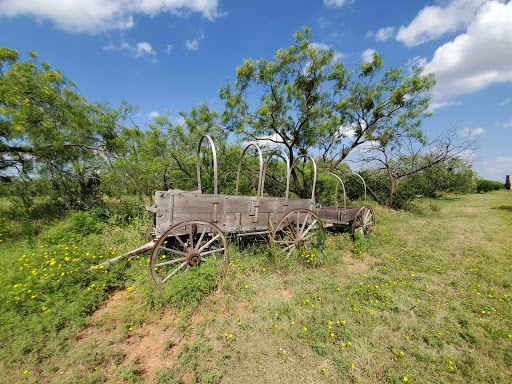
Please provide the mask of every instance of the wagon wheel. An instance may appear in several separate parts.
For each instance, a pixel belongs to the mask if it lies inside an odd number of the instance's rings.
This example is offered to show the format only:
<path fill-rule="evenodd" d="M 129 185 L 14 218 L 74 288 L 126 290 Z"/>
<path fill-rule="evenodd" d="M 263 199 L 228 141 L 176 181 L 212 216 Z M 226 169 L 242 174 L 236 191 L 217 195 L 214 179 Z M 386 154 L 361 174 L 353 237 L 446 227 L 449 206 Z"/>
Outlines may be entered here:
<path fill-rule="evenodd" d="M 228 244 L 225 236 L 221 230 L 215 225 L 209 222 L 198 220 L 192 220 L 179 223 L 171 227 L 163 233 L 154 247 L 151 256 L 150 262 L 151 274 L 156 283 L 161 284 L 165 283 L 173 276 L 187 271 L 190 267 L 194 267 L 204 262 L 226 261 L 228 254 Z"/>
<path fill-rule="evenodd" d="M 153 238 L 152 234 L 155 232 L 156 226 L 156 214 L 155 214 L 152 221 L 149 224 L 146 230 L 145 235 L 145 240 L 147 244 Z"/>
<path fill-rule="evenodd" d="M 272 231 L 271 244 L 276 251 L 278 255 L 285 255 L 287 259 L 295 250 L 313 248 L 317 250 L 323 246 L 324 239 L 324 235 L 322 223 L 318 216 L 310 210 L 298 208 L 290 211 L 283 216 L 277 223 Z"/>
<path fill-rule="evenodd" d="M 357 234 L 364 238 L 374 231 L 375 225 L 375 216 L 371 207 L 367 205 L 360 208 L 355 217 L 352 224 L 352 231 L 354 236 Z"/>

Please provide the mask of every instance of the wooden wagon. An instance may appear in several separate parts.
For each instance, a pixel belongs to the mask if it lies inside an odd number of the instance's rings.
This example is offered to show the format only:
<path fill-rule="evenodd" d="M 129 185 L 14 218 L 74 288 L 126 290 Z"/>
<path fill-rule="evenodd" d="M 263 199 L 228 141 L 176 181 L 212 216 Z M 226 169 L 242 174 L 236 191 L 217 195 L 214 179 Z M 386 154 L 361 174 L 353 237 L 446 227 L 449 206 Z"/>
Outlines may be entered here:
<path fill-rule="evenodd" d="M 239 237 L 269 236 L 271 244 L 277 254 L 287 257 L 298 249 L 308 247 L 318 248 L 322 246 L 324 235 L 324 228 L 340 225 L 351 226 L 354 232 L 358 232 L 364 235 L 374 229 L 375 219 L 372 209 L 368 205 L 360 206 L 346 206 L 345 188 L 341 179 L 335 175 L 343 187 L 345 204 L 326 207 L 318 206 L 315 201 L 316 165 L 312 157 L 306 156 L 312 161 L 314 170 L 313 190 L 310 199 L 289 198 L 290 177 L 293 166 L 283 151 L 282 156 L 286 162 L 286 191 L 284 197 L 272 197 L 264 196 L 264 183 L 267 166 L 271 157 L 279 152 L 273 152 L 264 164 L 261 149 L 255 144 L 251 144 L 244 149 L 238 165 L 235 195 L 218 194 L 217 159 L 214 141 L 208 136 L 203 136 L 199 142 L 197 154 L 197 176 L 198 188 L 194 191 L 171 190 L 165 191 L 157 191 L 155 195 L 155 205 L 146 208 L 154 214 L 154 220 L 148 227 L 145 245 L 109 261 L 103 264 L 108 264 L 122 257 L 131 257 L 143 251 L 151 250 L 150 267 L 152 276 L 156 283 L 163 284 L 173 276 L 209 260 L 227 260 L 229 247 L 226 234 Z M 241 165 L 244 156 L 251 145 L 257 150 L 259 158 L 259 176 L 256 196 L 238 196 Z M 213 155 L 214 181 L 214 194 L 205 194 L 201 193 L 200 154 L 201 146 L 205 138 L 209 142 Z"/>

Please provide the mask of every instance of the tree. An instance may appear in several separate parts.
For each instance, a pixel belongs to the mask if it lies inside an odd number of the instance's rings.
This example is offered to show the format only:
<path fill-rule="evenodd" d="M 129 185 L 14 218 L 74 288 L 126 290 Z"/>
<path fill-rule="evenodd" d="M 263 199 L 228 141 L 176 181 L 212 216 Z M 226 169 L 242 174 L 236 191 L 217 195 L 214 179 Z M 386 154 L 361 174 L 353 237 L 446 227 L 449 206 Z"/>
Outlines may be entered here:
<path fill-rule="evenodd" d="M 311 30 L 307 27 L 295 34 L 295 44 L 287 49 L 278 49 L 273 61 L 245 59 L 243 65 L 237 68 L 236 80 L 233 85 L 229 81 L 220 91 L 221 98 L 226 102 L 221 122 L 243 140 L 283 144 L 292 162 L 305 153 L 318 153 L 323 160 L 323 166 L 332 171 L 356 148 L 368 142 L 379 140 L 390 143 L 400 140 L 402 134 L 420 139 L 424 136 L 421 128 L 422 118 L 429 115 L 427 111 L 429 97 L 425 94 L 434 86 L 433 74 L 422 76 L 420 68 L 413 68 L 412 74 L 406 74 L 400 66 L 382 72 L 383 59 L 375 53 L 371 62 L 360 63 L 355 71 L 351 72 L 341 63 L 337 62 L 334 50 L 322 48 L 312 42 Z M 292 174 L 293 188 L 300 197 L 307 197 L 309 193 L 305 179 L 296 168 Z M 260 96 L 254 106 L 255 95 Z"/>
<path fill-rule="evenodd" d="M 54 189 L 66 204 L 69 209 L 91 195 L 99 179 L 98 171 L 102 161 L 113 156 L 119 143 L 119 124 L 123 114 L 120 110 L 111 109 L 107 103 L 89 103 L 77 92 L 75 84 L 60 72 L 53 70 L 48 63 L 37 63 L 37 53 L 28 52 L 29 60 L 22 61 L 17 51 L 4 47 L 0 47 L 0 174 L 6 176 L 18 174 L 27 179 L 36 174 L 51 179 Z"/>
<path fill-rule="evenodd" d="M 375 188 L 370 187 L 370 192 L 377 201 L 397 208 L 403 208 L 418 194 L 432 194 L 440 188 L 455 188 L 453 177 L 452 173 L 460 167 L 461 175 L 466 175 L 464 159 L 471 155 L 478 148 L 479 142 L 478 136 L 470 134 L 456 126 L 452 126 L 437 137 L 430 140 L 414 138 L 406 133 L 399 135 L 400 139 L 393 142 L 379 139 L 372 142 L 365 150 L 358 153 L 357 161 L 368 169 L 366 173 Z M 467 183 L 467 180 L 456 180 L 461 183 Z M 423 177 L 414 179 L 418 174 Z M 410 182 L 404 184 L 405 180 Z"/>
<path fill-rule="evenodd" d="M 179 112 L 179 116 L 183 120 L 182 124 L 173 124 L 170 111 L 164 116 L 155 117 L 153 122 L 143 131 L 137 127 L 124 127 L 120 134 L 120 140 L 123 144 L 118 149 L 118 154 L 112 165 L 102 178 L 103 187 L 109 194 L 117 197 L 127 194 L 138 196 L 147 205 L 153 198 L 156 190 L 180 189 L 187 190 L 197 189 L 196 163 L 197 145 L 203 135 L 208 134 L 214 137 L 217 150 L 221 152 L 219 166 L 221 170 L 225 160 L 231 159 L 226 154 L 226 132 L 215 123 L 219 115 L 203 103 L 187 112 Z M 202 174 L 202 185 L 205 192 L 213 188 L 211 163 L 211 155 L 203 147 L 201 157 L 204 168 Z"/>

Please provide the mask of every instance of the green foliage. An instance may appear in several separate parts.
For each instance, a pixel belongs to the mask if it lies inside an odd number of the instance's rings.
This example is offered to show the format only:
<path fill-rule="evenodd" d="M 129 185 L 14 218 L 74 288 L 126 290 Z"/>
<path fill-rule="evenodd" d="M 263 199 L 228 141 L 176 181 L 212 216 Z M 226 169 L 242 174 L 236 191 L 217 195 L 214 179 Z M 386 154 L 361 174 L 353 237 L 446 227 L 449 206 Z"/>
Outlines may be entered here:
<path fill-rule="evenodd" d="M 217 284 L 218 276 L 220 272 L 220 266 L 213 263 L 206 262 L 200 264 L 199 268 L 191 268 L 184 274 L 179 274 L 175 276 L 162 286 L 156 288 L 154 282 L 148 278 L 145 278 L 140 282 L 145 301 L 150 305 L 158 310 L 161 310 L 167 307 L 186 308 L 198 303 L 202 298 L 210 294 L 216 288 Z"/>
<path fill-rule="evenodd" d="M 471 193 L 473 186 L 473 173 L 470 163 L 454 158 L 444 162 L 436 164 L 413 176 L 413 183 L 417 185 L 417 191 L 426 197 L 433 198 L 439 197 L 441 193 Z"/>
<path fill-rule="evenodd" d="M 482 179 L 477 179 L 476 185 L 476 189 L 477 193 L 484 192 L 484 193 L 489 192 L 494 190 L 498 190 L 502 188 L 504 188 L 504 184 L 503 184 L 499 182 Z"/>
<path fill-rule="evenodd" d="M 155 379 L 154 383 L 157 384 L 179 384 L 181 383 L 180 379 L 176 378 L 169 372 L 165 370 L 157 370 L 155 373 Z"/>
<path fill-rule="evenodd" d="M 295 34 L 295 44 L 288 49 L 278 49 L 273 61 L 263 58 L 257 61 L 247 59 L 238 67 L 234 84 L 228 82 L 219 92 L 225 103 L 222 121 L 228 129 L 238 135 L 241 140 L 283 143 L 292 163 L 300 156 L 307 153 L 318 152 L 328 168 L 333 169 L 356 147 L 369 140 L 378 140 L 387 145 L 394 145 L 405 135 L 421 141 L 424 137 L 420 129 L 422 118 L 429 115 L 426 111 L 429 99 L 425 95 L 434 85 L 433 75 L 421 76 L 421 68 L 414 68 L 412 75 L 405 74 L 402 68 L 396 67 L 382 72 L 383 60 L 377 53 L 371 62 L 360 63 L 355 71 L 351 72 L 341 63 L 335 61 L 335 50 L 319 49 L 312 41 L 312 31 L 307 27 Z M 297 177 L 298 170 L 293 170 L 292 188 L 299 197 L 308 197 L 307 179 Z M 251 104 L 255 91 L 261 95 L 256 105 Z"/>
<path fill-rule="evenodd" d="M 61 244 L 82 239 L 88 235 L 101 233 L 104 227 L 102 223 L 97 221 L 87 212 L 76 212 L 70 216 L 68 220 L 64 221 L 50 229 L 50 230 L 41 237 L 50 244 Z"/>
<path fill-rule="evenodd" d="M 90 104 L 77 92 L 75 83 L 67 78 L 59 71 L 53 70 L 48 63 L 38 63 L 36 54 L 29 51 L 29 60 L 21 60 L 17 51 L 4 47 L 0 47 L 0 168 L 4 176 L 15 171 L 26 177 L 35 173 L 51 181 L 51 189 L 47 191 L 62 200 L 68 208 L 80 207 L 83 202 L 97 197 L 98 175 L 103 161 L 110 156 L 118 145 L 118 133 L 119 123 L 124 115 L 121 111 L 114 111 L 105 103 Z"/>

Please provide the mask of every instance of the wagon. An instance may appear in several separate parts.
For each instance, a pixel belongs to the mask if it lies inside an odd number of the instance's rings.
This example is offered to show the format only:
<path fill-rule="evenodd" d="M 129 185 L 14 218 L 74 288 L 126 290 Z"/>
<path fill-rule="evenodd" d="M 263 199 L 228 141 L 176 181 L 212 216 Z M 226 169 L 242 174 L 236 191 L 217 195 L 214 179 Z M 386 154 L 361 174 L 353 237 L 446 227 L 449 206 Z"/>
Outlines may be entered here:
<path fill-rule="evenodd" d="M 172 190 L 155 192 L 155 205 L 146 208 L 155 215 L 146 232 L 146 244 L 123 255 L 119 256 L 100 265 L 107 265 L 123 257 L 131 257 L 142 252 L 151 250 L 150 265 L 151 274 L 156 283 L 163 284 L 175 275 L 209 260 L 227 260 L 229 249 L 227 236 L 240 238 L 269 237 L 270 243 L 278 255 L 289 257 L 295 250 L 308 247 L 317 248 L 323 244 L 324 228 L 339 226 L 351 226 L 353 233 L 359 233 L 363 236 L 372 231 L 375 225 L 375 218 L 371 206 L 346 206 L 346 196 L 344 184 L 337 175 L 331 174 L 339 180 L 336 189 L 335 205 L 325 207 L 317 205 L 314 198 L 317 172 L 314 160 L 311 156 L 301 156 L 312 161 L 314 172 L 312 193 L 309 199 L 288 197 L 291 171 L 296 164 L 292 165 L 284 152 L 280 153 L 286 162 L 286 191 L 284 197 L 270 197 L 264 195 L 264 184 L 267 167 L 271 158 L 280 152 L 273 151 L 264 163 L 261 149 L 255 144 L 249 144 L 244 150 L 239 161 L 236 179 L 236 190 L 234 195 L 218 194 L 217 159 L 214 142 L 210 136 L 206 135 L 200 139 L 197 152 L 197 190 L 192 191 Z M 255 147 L 259 157 L 258 187 L 256 196 L 239 196 L 238 191 L 242 161 L 249 147 Z M 213 157 L 213 194 L 203 194 L 201 188 L 200 160 L 201 146 L 205 139 L 209 142 Z M 340 183 L 343 187 L 345 205 L 337 205 L 337 190 Z"/>

